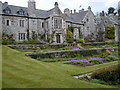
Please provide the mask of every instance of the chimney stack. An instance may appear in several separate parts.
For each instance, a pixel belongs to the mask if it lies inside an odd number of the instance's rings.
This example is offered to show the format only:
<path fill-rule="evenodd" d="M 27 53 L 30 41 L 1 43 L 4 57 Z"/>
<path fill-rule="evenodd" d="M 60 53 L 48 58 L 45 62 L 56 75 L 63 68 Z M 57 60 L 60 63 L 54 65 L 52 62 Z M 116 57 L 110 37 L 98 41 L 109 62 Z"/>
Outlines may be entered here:
<path fill-rule="evenodd" d="M 76 9 L 74 9 L 74 13 L 76 13 Z"/>
<path fill-rule="evenodd" d="M 71 15 L 72 14 L 72 10 L 70 10 Z"/>

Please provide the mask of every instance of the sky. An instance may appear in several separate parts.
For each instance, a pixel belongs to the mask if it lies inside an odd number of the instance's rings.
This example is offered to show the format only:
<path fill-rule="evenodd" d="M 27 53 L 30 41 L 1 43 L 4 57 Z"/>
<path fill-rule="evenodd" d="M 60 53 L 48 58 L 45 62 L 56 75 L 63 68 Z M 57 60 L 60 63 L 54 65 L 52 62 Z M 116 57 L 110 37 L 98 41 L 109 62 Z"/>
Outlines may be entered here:
<path fill-rule="evenodd" d="M 120 0 L 35 0 L 36 2 L 36 7 L 37 9 L 48 10 L 54 7 L 54 3 L 57 2 L 58 2 L 59 6 L 59 7 L 62 11 L 63 12 L 65 8 L 69 8 L 71 10 L 77 9 L 75 10 L 78 11 L 82 9 L 83 7 L 86 11 L 88 8 L 88 6 L 91 6 L 91 8 L 94 14 L 98 13 L 96 12 L 101 12 L 103 10 L 107 12 L 109 7 L 114 7 L 116 10 L 118 7 L 118 3 Z M 9 5 L 13 5 L 27 7 L 28 5 L 28 0 L 0 0 L 1 1 L 4 3 L 5 1 L 8 2 Z"/>

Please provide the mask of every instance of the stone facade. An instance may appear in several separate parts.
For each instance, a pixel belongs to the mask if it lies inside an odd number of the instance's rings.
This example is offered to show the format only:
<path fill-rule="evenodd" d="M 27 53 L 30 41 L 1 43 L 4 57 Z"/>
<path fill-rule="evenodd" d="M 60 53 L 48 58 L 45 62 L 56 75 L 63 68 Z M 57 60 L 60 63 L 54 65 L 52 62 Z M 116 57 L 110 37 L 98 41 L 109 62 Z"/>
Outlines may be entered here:
<path fill-rule="evenodd" d="M 80 37 L 80 32 L 82 33 L 82 37 L 83 39 L 87 36 L 93 33 L 94 33 L 94 37 L 97 34 L 96 27 L 95 17 L 90 7 L 89 6 L 87 11 L 81 10 L 78 12 L 77 13 L 75 9 L 73 14 L 69 9 L 65 9 L 64 13 L 62 13 L 57 2 L 55 2 L 54 6 L 55 7 L 47 11 L 36 9 L 36 2 L 33 0 L 29 0 L 28 3 L 28 7 L 22 7 L 10 5 L 9 6 L 7 2 L 4 3 L 0 2 L 0 16 L 2 20 L 1 21 L 3 22 L 0 22 L 2 26 L 1 30 L 6 33 L 9 34 L 13 34 L 14 36 L 15 41 L 19 42 L 27 40 L 31 38 L 33 38 L 33 34 L 41 42 L 45 42 L 47 41 L 55 43 L 66 43 L 66 29 L 71 26 L 75 27 L 74 28 L 74 32 L 73 33 L 74 39 L 79 39 Z"/>

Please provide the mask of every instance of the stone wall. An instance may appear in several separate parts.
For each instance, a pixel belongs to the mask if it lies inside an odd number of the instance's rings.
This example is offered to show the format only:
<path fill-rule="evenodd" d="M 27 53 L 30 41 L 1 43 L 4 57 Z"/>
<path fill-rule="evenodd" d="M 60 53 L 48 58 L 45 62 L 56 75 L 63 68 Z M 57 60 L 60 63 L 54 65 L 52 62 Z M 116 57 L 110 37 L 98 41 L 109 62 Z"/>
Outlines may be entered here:
<path fill-rule="evenodd" d="M 31 57 L 35 59 L 40 58 L 59 58 L 57 57 L 62 58 L 71 58 L 84 56 L 88 56 L 97 55 L 103 52 L 107 52 L 105 51 L 110 49 L 112 48 L 105 48 L 107 49 L 101 48 L 102 49 L 98 48 L 100 49 L 91 49 L 87 50 L 89 49 L 81 50 L 76 50 L 62 51 L 47 53 L 41 53 L 37 54 L 39 53 L 35 54 L 37 53 L 33 54 L 26 54 L 26 55 Z M 116 49 L 118 48 L 114 48 L 112 49 Z"/>

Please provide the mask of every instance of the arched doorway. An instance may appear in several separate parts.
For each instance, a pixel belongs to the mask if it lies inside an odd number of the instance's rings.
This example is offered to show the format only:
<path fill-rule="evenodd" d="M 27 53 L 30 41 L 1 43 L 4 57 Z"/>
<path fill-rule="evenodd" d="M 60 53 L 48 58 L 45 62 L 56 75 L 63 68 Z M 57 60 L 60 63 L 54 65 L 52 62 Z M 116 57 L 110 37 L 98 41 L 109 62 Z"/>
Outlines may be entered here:
<path fill-rule="evenodd" d="M 60 35 L 58 33 L 56 36 L 56 42 L 58 43 L 62 42 L 60 40 Z"/>

